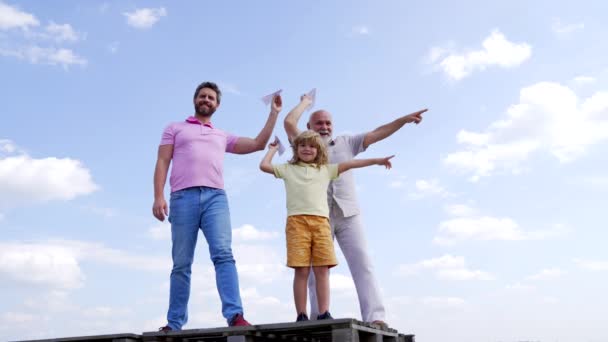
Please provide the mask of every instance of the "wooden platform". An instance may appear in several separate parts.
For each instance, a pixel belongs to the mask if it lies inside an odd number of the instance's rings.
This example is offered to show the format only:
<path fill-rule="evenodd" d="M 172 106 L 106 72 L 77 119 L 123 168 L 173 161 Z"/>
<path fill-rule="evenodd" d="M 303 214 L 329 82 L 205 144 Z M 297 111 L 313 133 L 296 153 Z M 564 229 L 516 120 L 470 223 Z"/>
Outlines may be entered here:
<path fill-rule="evenodd" d="M 414 335 L 406 335 L 390 328 L 381 330 L 378 326 L 351 319 L 333 319 L 335 320 L 314 321 L 291 323 L 265 324 L 246 327 L 226 327 L 203 329 L 192 329 L 173 332 L 145 332 L 141 335 L 131 334 L 121 334 L 75 337 L 40 340 L 35 342 L 79 342 L 84 341 L 107 342 L 152 342 L 156 341 L 171 342 L 260 342 L 267 341 L 271 342 L 286 341 L 335 342 L 415 342 Z"/>

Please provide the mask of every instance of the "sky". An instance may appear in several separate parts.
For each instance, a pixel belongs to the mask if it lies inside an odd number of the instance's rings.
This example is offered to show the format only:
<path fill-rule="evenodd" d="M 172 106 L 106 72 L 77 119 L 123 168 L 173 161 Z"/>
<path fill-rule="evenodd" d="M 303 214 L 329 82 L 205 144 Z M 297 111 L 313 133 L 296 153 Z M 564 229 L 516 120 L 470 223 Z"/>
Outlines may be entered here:
<path fill-rule="evenodd" d="M 388 325 L 425 342 L 608 341 L 608 250 L 607 207 L 608 183 L 608 43 L 608 3 L 603 1 L 334 1 L 58 1 L 0 0 L 0 341 L 150 331 L 165 324 L 171 263 L 170 225 L 154 220 L 152 177 L 162 130 L 171 122 L 181 121 L 193 113 L 192 95 L 199 82 L 216 81 L 225 93 L 212 121 L 217 127 L 240 136 L 255 137 L 264 124 L 270 109 L 259 98 L 281 88 L 284 106 L 273 134 L 286 141 L 281 121 L 303 94 L 316 87 L 316 108 L 332 112 L 335 135 L 368 132 L 403 115 L 428 107 L 421 125 L 408 125 L 359 156 L 369 158 L 395 154 L 392 170 L 374 166 L 354 171 L 370 253 L 386 306 Z M 286 212 L 283 182 L 258 170 L 262 151 L 247 155 L 225 155 L 225 181 L 231 208 L 233 243 L 246 319 L 255 324 L 295 321 L 291 285 L 293 274 L 285 265 L 284 227 Z M 224 326 L 206 243 L 201 235 L 195 259 L 188 329 Z M 331 271 L 331 310 L 333 317 L 361 319 L 355 291 L 346 263 L 338 248 L 339 265 Z M 288 161 L 289 151 L 274 162 Z"/>

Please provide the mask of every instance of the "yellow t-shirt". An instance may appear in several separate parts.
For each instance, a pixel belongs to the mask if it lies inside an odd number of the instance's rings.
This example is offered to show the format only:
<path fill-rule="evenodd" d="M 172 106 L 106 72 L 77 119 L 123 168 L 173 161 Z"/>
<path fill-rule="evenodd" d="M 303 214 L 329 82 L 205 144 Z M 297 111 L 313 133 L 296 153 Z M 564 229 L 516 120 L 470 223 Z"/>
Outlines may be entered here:
<path fill-rule="evenodd" d="M 287 212 L 288 216 L 297 215 L 315 215 L 329 218 L 329 210 L 327 198 L 327 189 L 330 181 L 334 179 L 338 178 L 338 164 L 333 164 L 323 165 L 319 168 L 315 168 L 315 164 L 307 164 L 301 162 L 297 164 L 285 164 L 273 165 L 273 169 L 275 177 L 283 179 L 285 184 L 287 203 Z"/>

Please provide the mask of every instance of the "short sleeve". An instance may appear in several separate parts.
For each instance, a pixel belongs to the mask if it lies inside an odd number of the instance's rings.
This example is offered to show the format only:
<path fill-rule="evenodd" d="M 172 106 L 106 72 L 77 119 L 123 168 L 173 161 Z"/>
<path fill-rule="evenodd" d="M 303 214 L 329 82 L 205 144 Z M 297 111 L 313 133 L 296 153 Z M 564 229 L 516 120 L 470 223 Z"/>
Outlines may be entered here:
<path fill-rule="evenodd" d="M 274 164 L 272 165 L 274 174 L 276 178 L 284 178 L 287 166 L 287 164 Z"/>
<path fill-rule="evenodd" d="M 328 164 L 327 167 L 328 173 L 331 180 L 337 179 L 339 175 L 338 172 L 338 164 Z"/>
<path fill-rule="evenodd" d="M 352 136 L 348 136 L 348 144 L 351 149 L 353 156 L 355 156 L 364 151 L 366 150 L 363 146 L 363 144 L 364 140 L 367 133 L 363 133 L 356 135 Z"/>
<path fill-rule="evenodd" d="M 226 133 L 226 148 L 225 152 L 232 153 L 233 153 L 234 149 L 239 137 L 231 134 L 230 133 Z"/>
<path fill-rule="evenodd" d="M 160 145 L 174 145 L 175 143 L 175 129 L 174 124 L 169 124 L 164 130 L 161 137 Z"/>

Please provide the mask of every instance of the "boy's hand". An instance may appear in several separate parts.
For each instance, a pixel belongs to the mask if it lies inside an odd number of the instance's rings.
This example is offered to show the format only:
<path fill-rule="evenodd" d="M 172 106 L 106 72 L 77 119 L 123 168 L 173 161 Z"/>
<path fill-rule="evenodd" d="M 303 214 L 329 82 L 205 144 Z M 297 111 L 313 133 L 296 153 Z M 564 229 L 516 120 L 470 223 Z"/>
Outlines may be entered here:
<path fill-rule="evenodd" d="M 279 145 L 279 141 L 277 137 L 275 137 L 275 140 L 268 145 L 269 150 L 278 150 Z"/>
<path fill-rule="evenodd" d="M 394 155 L 387 157 L 383 158 L 379 158 L 377 164 L 378 165 L 382 165 L 386 167 L 386 169 L 391 169 L 392 167 L 392 165 L 390 159 L 391 159 L 396 155 Z"/>
<path fill-rule="evenodd" d="M 278 94 L 273 97 L 271 105 L 271 111 L 274 113 L 278 113 L 281 111 L 282 107 L 282 99 L 280 95 L 281 94 Z"/>

